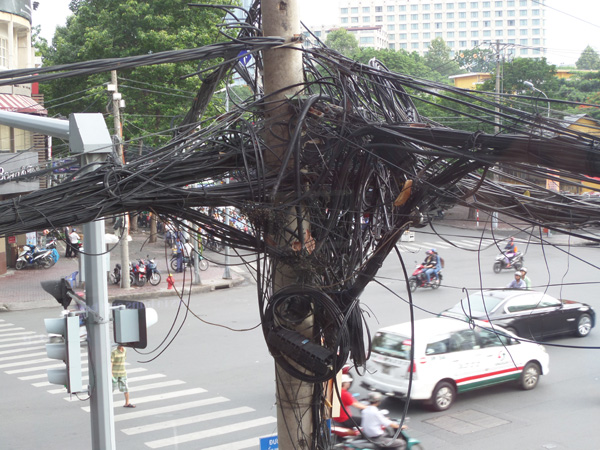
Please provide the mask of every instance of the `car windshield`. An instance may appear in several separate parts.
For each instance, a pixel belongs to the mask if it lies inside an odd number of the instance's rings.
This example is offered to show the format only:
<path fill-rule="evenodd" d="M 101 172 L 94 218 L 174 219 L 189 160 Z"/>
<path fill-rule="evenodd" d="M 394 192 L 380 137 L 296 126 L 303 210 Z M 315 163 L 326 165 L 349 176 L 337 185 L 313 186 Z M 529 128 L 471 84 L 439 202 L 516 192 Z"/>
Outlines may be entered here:
<path fill-rule="evenodd" d="M 410 339 L 408 338 L 393 334 L 377 332 L 374 337 L 372 347 L 372 351 L 380 354 L 394 357 L 406 360 L 410 360 L 410 353 L 412 345 Z"/>
<path fill-rule="evenodd" d="M 450 309 L 450 312 L 475 317 L 484 317 L 494 311 L 497 307 L 505 298 L 496 295 L 492 292 L 483 294 L 479 293 L 475 294 L 461 300 L 462 301 Z"/>

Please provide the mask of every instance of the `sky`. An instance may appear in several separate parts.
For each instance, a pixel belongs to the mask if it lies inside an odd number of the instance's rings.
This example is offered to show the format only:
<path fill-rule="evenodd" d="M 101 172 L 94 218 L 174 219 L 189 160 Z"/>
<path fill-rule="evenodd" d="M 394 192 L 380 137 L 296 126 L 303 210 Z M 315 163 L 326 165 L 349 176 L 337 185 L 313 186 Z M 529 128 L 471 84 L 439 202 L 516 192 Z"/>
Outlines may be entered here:
<path fill-rule="evenodd" d="M 587 45 L 591 45 L 596 51 L 600 52 L 600 1 L 596 0 L 546 0 L 547 10 L 546 16 L 547 24 L 547 58 L 550 63 L 556 65 L 569 64 L 573 65 Z M 68 6 L 70 0 L 39 0 L 39 8 L 33 12 L 33 25 L 41 25 L 42 34 L 50 43 L 56 26 L 63 26 L 66 22 L 66 18 L 70 13 Z M 308 25 L 334 25 L 337 12 L 337 0 L 298 0 L 300 5 L 301 19 Z"/>

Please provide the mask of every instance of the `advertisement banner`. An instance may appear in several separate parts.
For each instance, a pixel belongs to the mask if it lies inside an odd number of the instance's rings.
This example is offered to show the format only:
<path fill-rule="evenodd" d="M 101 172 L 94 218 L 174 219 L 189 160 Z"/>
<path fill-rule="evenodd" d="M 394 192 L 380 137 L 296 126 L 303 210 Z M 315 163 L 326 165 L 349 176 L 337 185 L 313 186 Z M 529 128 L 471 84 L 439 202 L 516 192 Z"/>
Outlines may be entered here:
<path fill-rule="evenodd" d="M 31 9 L 31 0 L 0 0 L 0 11 L 18 15 L 26 19 L 31 22 L 32 18 Z"/>

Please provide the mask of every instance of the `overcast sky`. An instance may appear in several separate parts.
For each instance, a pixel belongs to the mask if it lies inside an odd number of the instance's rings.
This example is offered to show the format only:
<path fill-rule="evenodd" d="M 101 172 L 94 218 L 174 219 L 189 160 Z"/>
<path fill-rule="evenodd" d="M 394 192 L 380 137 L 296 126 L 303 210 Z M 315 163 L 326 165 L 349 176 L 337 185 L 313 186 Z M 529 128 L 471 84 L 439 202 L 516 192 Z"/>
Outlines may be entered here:
<path fill-rule="evenodd" d="M 550 63 L 558 65 L 563 64 L 573 64 L 588 44 L 600 52 L 600 0 L 545 0 L 548 6 L 546 18 L 547 22 L 547 44 L 548 50 L 547 57 Z M 70 12 L 68 8 L 69 0 L 39 0 L 38 10 L 33 12 L 33 24 L 42 26 L 42 36 L 51 41 L 56 25 L 65 25 L 67 16 Z M 301 18 L 308 25 L 333 25 L 336 21 L 338 0 L 298 0 L 301 8 Z"/>

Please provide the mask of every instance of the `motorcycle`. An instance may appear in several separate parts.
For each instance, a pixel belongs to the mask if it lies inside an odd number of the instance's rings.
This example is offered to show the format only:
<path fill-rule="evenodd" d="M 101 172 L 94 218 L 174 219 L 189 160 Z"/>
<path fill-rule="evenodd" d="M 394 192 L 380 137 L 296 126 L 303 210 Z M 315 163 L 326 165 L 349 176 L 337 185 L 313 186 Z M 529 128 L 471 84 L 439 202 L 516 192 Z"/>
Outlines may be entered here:
<path fill-rule="evenodd" d="M 194 258 L 193 254 L 183 256 L 183 269 L 190 267 L 194 267 Z M 208 261 L 205 259 L 201 253 L 198 253 L 199 263 L 199 268 L 202 272 L 208 269 L 209 265 Z M 172 256 L 170 260 L 170 267 L 173 271 L 177 271 L 177 254 L 175 248 L 173 248 L 173 252 Z"/>
<path fill-rule="evenodd" d="M 135 285 L 140 287 L 144 286 L 147 280 L 146 267 L 143 260 L 139 260 L 131 264 L 131 272 L 133 276 Z"/>
<path fill-rule="evenodd" d="M 33 267 L 40 267 L 44 269 L 47 269 L 51 267 L 55 264 L 55 259 L 53 256 L 53 249 L 40 249 L 36 247 L 32 247 L 25 245 L 19 254 L 15 266 L 15 270 L 21 270 L 28 266 Z"/>
<path fill-rule="evenodd" d="M 493 266 L 494 273 L 500 273 L 503 269 L 514 270 L 512 271 L 519 270 L 523 267 L 524 263 L 524 255 L 520 252 L 516 252 L 507 265 L 506 259 L 507 259 L 504 253 L 502 253 L 497 256 Z"/>
<path fill-rule="evenodd" d="M 387 448 L 374 443 L 363 437 L 359 429 L 355 428 L 348 428 L 332 424 L 331 431 L 335 438 L 337 443 L 333 447 L 334 449 L 347 450 L 362 450 L 383 449 Z M 402 429 L 397 438 L 406 441 L 406 450 L 423 450 L 423 447 L 418 439 L 409 437 L 405 429 Z M 386 429 L 386 433 L 388 437 L 392 438 L 397 430 Z M 381 411 L 387 416 L 388 411 L 384 410 Z"/>
<path fill-rule="evenodd" d="M 149 258 L 149 256 L 144 260 L 140 258 L 140 264 L 145 264 L 146 273 L 146 277 L 149 283 L 153 286 L 158 285 L 161 281 L 161 275 L 154 260 Z"/>
<path fill-rule="evenodd" d="M 426 282 L 427 278 L 425 274 L 424 263 L 420 263 L 422 264 L 417 265 L 412 275 L 409 279 L 409 288 L 411 292 L 415 292 L 418 287 L 431 287 L 432 289 L 436 289 L 440 287 L 443 277 L 441 271 L 436 275 L 435 273 L 431 274 L 430 283 Z"/>

